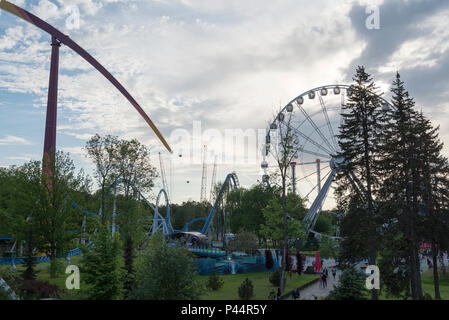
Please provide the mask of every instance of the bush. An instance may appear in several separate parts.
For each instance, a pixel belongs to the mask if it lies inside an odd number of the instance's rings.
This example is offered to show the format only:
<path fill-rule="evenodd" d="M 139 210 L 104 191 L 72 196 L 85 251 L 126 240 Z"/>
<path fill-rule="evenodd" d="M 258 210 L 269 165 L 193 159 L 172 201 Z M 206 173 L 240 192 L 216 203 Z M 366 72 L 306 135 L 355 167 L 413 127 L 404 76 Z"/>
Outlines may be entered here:
<path fill-rule="evenodd" d="M 297 267 L 296 272 L 299 274 L 297 275 L 301 275 L 304 270 L 304 256 L 301 252 L 297 251 L 296 255 L 297 263 Z"/>
<path fill-rule="evenodd" d="M 424 300 L 433 300 L 432 296 L 430 294 L 426 292 L 425 294 L 424 292 L 423 299 Z"/>
<path fill-rule="evenodd" d="M 224 282 L 224 281 L 217 276 L 215 272 L 214 273 L 210 275 L 208 280 L 206 283 L 206 288 L 215 291 L 219 289 L 223 286 Z"/>
<path fill-rule="evenodd" d="M 272 272 L 269 278 L 270 283 L 277 287 L 280 287 L 281 275 L 281 269 L 277 269 L 273 272 Z M 286 278 L 286 277 L 284 277 L 284 286 L 285 288 Z"/>
<path fill-rule="evenodd" d="M 247 300 L 251 299 L 254 295 L 254 290 L 252 282 L 247 278 L 246 278 L 240 286 L 238 290 L 238 293 L 241 300 Z"/>
<path fill-rule="evenodd" d="M 53 285 L 47 282 L 37 280 L 29 279 L 23 279 L 20 285 L 19 289 L 23 296 L 27 298 L 36 298 L 40 299 L 45 298 L 56 298 L 65 292 L 56 285 Z"/>
<path fill-rule="evenodd" d="M 271 250 L 267 250 L 269 249 L 265 250 L 265 265 L 266 269 L 271 270 L 273 268 L 274 264 L 273 258 Z"/>
<path fill-rule="evenodd" d="M 290 270 L 291 272 L 292 266 L 292 258 L 289 251 L 287 249 L 286 256 L 286 262 L 285 271 L 289 272 Z"/>

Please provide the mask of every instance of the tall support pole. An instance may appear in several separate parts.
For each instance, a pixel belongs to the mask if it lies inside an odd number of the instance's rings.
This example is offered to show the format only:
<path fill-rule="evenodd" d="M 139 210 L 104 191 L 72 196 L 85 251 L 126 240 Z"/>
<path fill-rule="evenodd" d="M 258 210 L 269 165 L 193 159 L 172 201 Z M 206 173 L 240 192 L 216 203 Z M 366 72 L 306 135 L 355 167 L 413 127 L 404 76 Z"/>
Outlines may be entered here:
<path fill-rule="evenodd" d="M 317 173 L 317 183 L 318 195 L 321 191 L 321 176 L 320 163 L 320 159 L 316 159 Z M 322 207 L 321 205 L 319 208 L 319 211 L 321 211 Z"/>
<path fill-rule="evenodd" d="M 295 174 L 296 162 L 291 162 L 292 179 L 292 190 L 293 194 L 296 194 L 296 179 Z"/>
<path fill-rule="evenodd" d="M 47 179 L 47 183 L 50 189 L 52 186 L 52 181 L 53 169 L 51 163 L 55 159 L 56 143 L 57 108 L 58 75 L 59 69 L 59 55 L 60 41 L 57 40 L 56 37 L 52 36 L 52 41 L 51 46 L 52 46 L 50 71 L 48 95 L 46 117 L 46 123 L 43 156 L 43 172 Z"/>

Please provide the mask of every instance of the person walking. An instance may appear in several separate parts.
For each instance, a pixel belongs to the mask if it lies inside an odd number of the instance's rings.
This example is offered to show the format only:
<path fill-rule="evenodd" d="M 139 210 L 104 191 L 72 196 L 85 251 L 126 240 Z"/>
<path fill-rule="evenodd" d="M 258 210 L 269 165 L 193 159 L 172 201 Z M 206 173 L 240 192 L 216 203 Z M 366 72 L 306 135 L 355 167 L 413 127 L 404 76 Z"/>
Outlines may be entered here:
<path fill-rule="evenodd" d="M 323 277 L 323 288 L 326 288 L 327 286 L 327 276 L 326 272 L 324 272 Z"/>
<path fill-rule="evenodd" d="M 333 279 L 335 280 L 336 274 L 336 270 L 334 267 L 332 270 Z"/>
<path fill-rule="evenodd" d="M 320 274 L 320 279 L 319 277 L 320 284 L 320 288 L 324 288 L 323 278 L 323 274 Z"/>

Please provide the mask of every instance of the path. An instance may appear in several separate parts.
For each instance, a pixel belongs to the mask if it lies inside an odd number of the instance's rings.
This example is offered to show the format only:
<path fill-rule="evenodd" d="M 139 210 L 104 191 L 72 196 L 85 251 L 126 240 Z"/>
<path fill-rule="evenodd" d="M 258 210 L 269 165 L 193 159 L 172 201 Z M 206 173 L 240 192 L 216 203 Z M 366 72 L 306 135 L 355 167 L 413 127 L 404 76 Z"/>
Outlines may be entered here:
<path fill-rule="evenodd" d="M 334 279 L 332 275 L 331 270 L 329 270 L 329 276 L 327 280 L 327 286 L 326 288 L 322 288 L 319 281 L 308 287 L 300 291 L 300 300 L 315 300 L 315 296 L 318 301 L 321 298 L 323 298 L 327 297 L 334 286 L 338 284 L 338 281 L 341 271 L 337 270 L 336 278 Z"/>

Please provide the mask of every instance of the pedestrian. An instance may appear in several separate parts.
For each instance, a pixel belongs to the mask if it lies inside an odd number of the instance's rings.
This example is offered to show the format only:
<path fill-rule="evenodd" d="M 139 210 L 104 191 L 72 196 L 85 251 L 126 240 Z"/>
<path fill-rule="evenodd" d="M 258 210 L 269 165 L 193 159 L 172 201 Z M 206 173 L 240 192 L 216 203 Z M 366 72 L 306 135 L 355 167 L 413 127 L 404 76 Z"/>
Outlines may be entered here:
<path fill-rule="evenodd" d="M 336 269 L 334 268 L 332 270 L 332 274 L 335 281 L 336 273 Z"/>
<path fill-rule="evenodd" d="M 281 292 L 280 288 L 278 288 L 276 298 L 276 300 L 280 300 L 281 298 Z"/>
<path fill-rule="evenodd" d="M 323 275 L 323 288 L 327 287 L 327 276 L 325 272 Z"/>
<path fill-rule="evenodd" d="M 320 284 L 320 288 L 323 287 L 324 287 L 323 278 L 323 274 L 320 274 L 320 279 L 319 277 Z"/>

